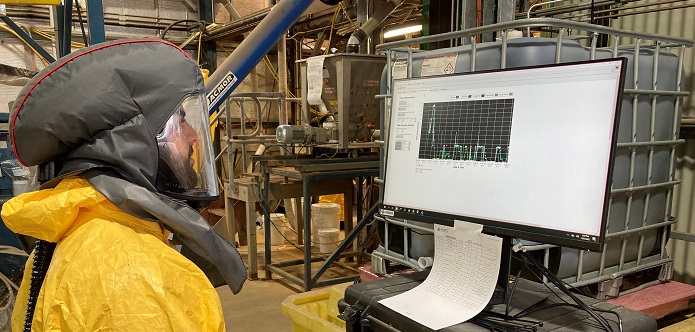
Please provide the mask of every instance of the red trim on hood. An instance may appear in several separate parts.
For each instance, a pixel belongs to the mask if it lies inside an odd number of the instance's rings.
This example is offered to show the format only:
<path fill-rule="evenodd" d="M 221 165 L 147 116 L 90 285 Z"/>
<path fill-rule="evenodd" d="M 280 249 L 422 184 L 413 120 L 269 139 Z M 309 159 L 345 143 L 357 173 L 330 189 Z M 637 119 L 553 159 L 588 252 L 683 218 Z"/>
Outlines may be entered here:
<path fill-rule="evenodd" d="M 27 166 L 21 159 L 18 154 L 15 142 L 14 129 L 16 119 L 25 101 L 36 86 L 44 79 L 57 70 L 68 63 L 80 57 L 105 48 L 126 44 L 145 43 L 162 43 L 173 47 L 179 51 L 190 60 L 192 60 L 192 58 L 176 45 L 166 41 L 150 39 L 143 39 L 141 40 L 128 40 L 120 42 L 115 42 L 92 49 L 83 53 L 77 54 L 66 60 L 45 74 L 31 86 L 20 102 L 16 112 L 11 120 L 10 129 L 11 140 L 15 157 L 22 165 Z"/>

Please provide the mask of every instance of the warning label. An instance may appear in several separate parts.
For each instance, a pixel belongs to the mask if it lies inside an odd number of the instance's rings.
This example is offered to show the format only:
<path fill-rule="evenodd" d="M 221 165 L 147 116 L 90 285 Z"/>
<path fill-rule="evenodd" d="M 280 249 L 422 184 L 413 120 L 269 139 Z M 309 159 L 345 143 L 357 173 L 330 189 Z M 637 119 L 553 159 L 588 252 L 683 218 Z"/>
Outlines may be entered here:
<path fill-rule="evenodd" d="M 443 55 L 426 57 L 422 64 L 421 77 L 429 76 L 442 75 L 450 74 L 455 72 L 456 63 L 458 55 L 457 53 Z"/>

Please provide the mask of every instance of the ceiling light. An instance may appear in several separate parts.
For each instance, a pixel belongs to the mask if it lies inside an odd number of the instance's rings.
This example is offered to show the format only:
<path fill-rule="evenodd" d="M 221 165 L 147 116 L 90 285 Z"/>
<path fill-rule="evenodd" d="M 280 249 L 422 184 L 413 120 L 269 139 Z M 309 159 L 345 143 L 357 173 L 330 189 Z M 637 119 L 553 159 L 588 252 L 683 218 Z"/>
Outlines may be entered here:
<path fill-rule="evenodd" d="M 402 35 L 418 32 L 422 31 L 422 25 L 414 25 L 416 26 L 412 26 L 391 30 L 384 33 L 384 38 L 389 38 Z"/>

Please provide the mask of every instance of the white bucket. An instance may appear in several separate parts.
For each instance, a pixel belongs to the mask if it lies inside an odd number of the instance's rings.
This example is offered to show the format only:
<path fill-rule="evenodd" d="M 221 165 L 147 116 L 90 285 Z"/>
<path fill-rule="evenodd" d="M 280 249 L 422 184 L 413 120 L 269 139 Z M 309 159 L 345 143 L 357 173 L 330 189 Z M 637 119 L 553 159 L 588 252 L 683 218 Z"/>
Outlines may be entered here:
<path fill-rule="evenodd" d="M 340 205 L 336 203 L 314 203 L 311 207 L 311 222 L 312 234 L 316 235 L 318 230 L 327 229 L 340 229 L 340 211 L 341 213 Z"/>
<path fill-rule="evenodd" d="M 13 196 L 17 196 L 26 192 L 27 192 L 29 185 L 29 180 L 25 179 L 16 179 L 12 181 L 13 189 Z"/>
<path fill-rule="evenodd" d="M 318 240 L 320 248 L 320 253 L 331 253 L 335 251 L 338 247 L 339 241 L 339 234 L 340 232 L 338 228 L 329 228 L 327 229 L 322 229 L 318 230 Z"/>
<path fill-rule="evenodd" d="M 281 245 L 285 243 L 285 240 L 282 235 L 284 234 L 286 228 L 285 221 L 285 215 L 278 213 L 270 213 L 270 220 L 272 224 L 270 227 L 270 237 L 271 245 Z M 257 225 L 264 225 L 264 216 L 257 217 Z"/>

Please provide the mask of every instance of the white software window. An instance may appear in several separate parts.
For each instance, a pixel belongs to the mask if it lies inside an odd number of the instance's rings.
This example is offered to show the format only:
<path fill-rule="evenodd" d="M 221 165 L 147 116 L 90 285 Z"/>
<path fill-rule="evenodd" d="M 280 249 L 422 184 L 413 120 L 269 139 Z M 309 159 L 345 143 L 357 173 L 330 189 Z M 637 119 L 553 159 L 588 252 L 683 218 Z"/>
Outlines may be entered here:
<path fill-rule="evenodd" d="M 394 81 L 392 106 L 388 131 L 388 145 L 384 205 L 407 209 L 411 213 L 437 212 L 448 215 L 478 218 L 499 223 L 564 232 L 569 237 L 579 237 L 589 241 L 600 236 L 606 207 L 606 197 L 618 102 L 620 97 L 621 59 L 568 65 L 399 80 Z"/>

